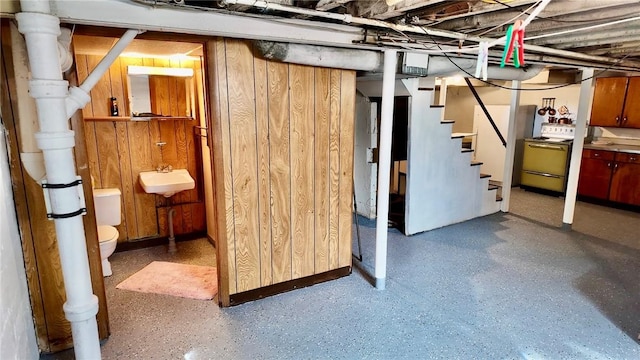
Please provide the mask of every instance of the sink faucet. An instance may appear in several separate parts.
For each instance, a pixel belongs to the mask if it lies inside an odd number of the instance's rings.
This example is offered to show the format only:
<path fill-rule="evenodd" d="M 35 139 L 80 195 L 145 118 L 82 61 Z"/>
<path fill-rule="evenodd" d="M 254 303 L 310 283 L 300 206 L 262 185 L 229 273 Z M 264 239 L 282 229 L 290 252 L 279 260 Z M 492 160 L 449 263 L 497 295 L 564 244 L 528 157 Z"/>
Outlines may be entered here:
<path fill-rule="evenodd" d="M 160 164 L 157 168 L 156 167 L 157 172 L 161 173 L 165 173 L 172 172 L 173 169 L 171 165 Z"/>

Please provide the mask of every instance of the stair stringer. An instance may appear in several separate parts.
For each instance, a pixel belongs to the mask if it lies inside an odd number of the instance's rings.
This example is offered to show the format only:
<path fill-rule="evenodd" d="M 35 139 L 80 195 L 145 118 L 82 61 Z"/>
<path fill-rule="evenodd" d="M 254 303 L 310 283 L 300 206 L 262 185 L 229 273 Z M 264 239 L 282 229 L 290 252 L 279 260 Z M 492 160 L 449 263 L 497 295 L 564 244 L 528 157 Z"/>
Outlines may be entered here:
<path fill-rule="evenodd" d="M 418 79 L 407 79 L 403 81 L 411 94 L 408 135 L 407 182 L 405 205 L 405 234 L 409 235 L 464 221 L 499 211 L 499 204 L 496 200 L 496 190 L 488 190 L 488 178 L 480 179 L 480 166 L 471 166 L 472 153 L 461 152 L 461 139 L 451 138 L 452 123 L 443 123 L 443 107 L 430 107 L 433 96 L 431 91 L 418 90 Z"/>

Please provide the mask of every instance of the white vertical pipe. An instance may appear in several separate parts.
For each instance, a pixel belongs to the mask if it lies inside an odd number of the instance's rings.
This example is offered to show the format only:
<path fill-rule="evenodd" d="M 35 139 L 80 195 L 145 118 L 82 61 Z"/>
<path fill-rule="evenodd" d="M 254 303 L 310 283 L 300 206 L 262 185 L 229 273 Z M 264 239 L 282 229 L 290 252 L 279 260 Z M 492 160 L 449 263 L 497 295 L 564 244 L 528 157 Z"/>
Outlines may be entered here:
<path fill-rule="evenodd" d="M 590 113 L 591 102 L 593 89 L 592 90 L 594 70 L 593 68 L 585 68 L 582 72 L 582 80 L 580 90 L 578 110 L 576 118 L 575 129 L 575 135 L 573 143 L 570 164 L 564 208 L 563 219 L 563 227 L 570 228 L 573 222 L 577 192 L 579 173 L 584 142 L 584 135 L 586 130 L 588 117 Z"/>
<path fill-rule="evenodd" d="M 16 14 L 19 30 L 25 37 L 32 76 L 30 83 L 30 93 L 36 102 L 40 132 L 35 134 L 37 145 L 43 152 L 48 184 L 69 184 L 76 180 L 75 164 L 72 150 L 75 143 L 74 132 L 69 129 L 66 113 L 65 99 L 68 94 L 68 82 L 62 80 L 57 39 L 60 33 L 59 19 L 46 13 L 49 11 L 48 0 L 21 0 L 21 7 L 25 12 Z M 101 357 L 96 315 L 98 311 L 98 300 L 92 291 L 90 274 L 83 223 L 80 215 L 54 219 L 58 247 L 67 301 L 63 306 L 66 318 L 71 322 L 71 326 L 76 358 L 81 359 L 97 359 Z M 79 211 L 81 206 L 77 187 L 67 187 L 59 189 L 49 189 L 51 210 L 52 214 L 69 214 Z"/>
<path fill-rule="evenodd" d="M 508 212 L 509 210 L 513 171 L 515 152 L 517 126 L 516 121 L 517 121 L 518 109 L 520 102 L 520 90 L 515 90 L 520 88 L 522 82 L 518 80 L 513 80 L 512 83 L 511 98 L 507 133 L 506 144 L 505 158 L 503 174 L 502 189 L 502 200 L 500 207 L 502 212 Z"/>
<path fill-rule="evenodd" d="M 386 281 L 387 251 L 388 220 L 389 206 L 390 173 L 391 167 L 391 150 L 393 117 L 394 101 L 395 81 L 397 58 L 397 51 L 388 49 L 384 51 L 384 64 L 381 115 L 378 173 L 377 212 L 376 235 L 375 269 L 374 272 L 376 289 L 384 290 Z"/>

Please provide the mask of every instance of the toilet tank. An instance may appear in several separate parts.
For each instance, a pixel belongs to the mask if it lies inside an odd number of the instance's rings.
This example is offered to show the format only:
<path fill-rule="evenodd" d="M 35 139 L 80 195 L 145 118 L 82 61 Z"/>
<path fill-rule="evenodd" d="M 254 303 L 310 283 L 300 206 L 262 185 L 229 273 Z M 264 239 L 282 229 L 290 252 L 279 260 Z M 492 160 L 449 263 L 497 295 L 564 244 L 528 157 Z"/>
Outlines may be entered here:
<path fill-rule="evenodd" d="M 93 189 L 94 205 L 97 225 L 119 225 L 121 222 L 121 191 L 117 188 L 109 188 L 105 189 Z"/>

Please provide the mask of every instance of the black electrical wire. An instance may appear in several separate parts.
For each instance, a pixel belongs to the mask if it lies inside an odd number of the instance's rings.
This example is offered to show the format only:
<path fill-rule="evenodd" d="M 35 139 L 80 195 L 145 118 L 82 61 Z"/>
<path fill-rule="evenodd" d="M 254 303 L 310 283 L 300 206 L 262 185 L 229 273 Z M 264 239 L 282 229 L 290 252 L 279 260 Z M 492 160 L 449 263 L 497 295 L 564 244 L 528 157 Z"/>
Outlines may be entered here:
<path fill-rule="evenodd" d="M 563 20 L 546 17 L 538 15 L 536 18 L 547 20 L 559 23 L 591 23 L 594 21 L 592 20 Z M 518 10 L 517 7 L 512 6 L 506 3 L 502 2 L 498 0 L 493 0 L 494 2 L 504 6 L 510 9 L 511 10 L 520 12 L 522 10 Z M 619 19 L 619 17 L 612 17 L 608 18 L 596 19 L 599 21 L 606 21 L 614 19 Z M 527 15 L 531 15 L 531 14 L 525 11 L 523 13 Z"/>
<path fill-rule="evenodd" d="M 488 85 L 508 90 L 531 91 L 544 91 L 556 89 L 566 87 L 573 85 L 579 84 L 585 81 L 592 79 L 605 72 L 611 69 L 618 63 L 622 62 L 625 59 L 631 55 L 631 52 L 615 62 L 617 63 L 613 64 L 595 73 L 591 76 L 580 80 L 565 84 L 544 88 L 529 89 L 525 88 L 512 88 L 497 84 L 477 78 L 472 74 L 455 63 L 447 53 L 442 49 L 440 45 L 428 32 L 423 26 L 419 26 L 431 40 L 439 49 L 443 51 L 443 55 L 456 67 L 461 71 L 466 74 L 470 77 L 480 81 Z M 640 46 L 636 48 L 640 49 Z"/>

